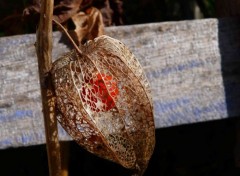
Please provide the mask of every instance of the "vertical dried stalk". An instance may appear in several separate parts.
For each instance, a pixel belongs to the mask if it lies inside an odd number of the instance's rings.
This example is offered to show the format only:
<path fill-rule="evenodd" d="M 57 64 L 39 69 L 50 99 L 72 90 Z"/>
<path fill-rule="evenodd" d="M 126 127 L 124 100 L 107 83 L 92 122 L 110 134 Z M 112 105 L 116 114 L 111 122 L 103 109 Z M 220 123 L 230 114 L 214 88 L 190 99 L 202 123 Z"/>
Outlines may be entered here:
<path fill-rule="evenodd" d="M 51 56 L 52 48 L 52 24 L 53 4 L 53 0 L 42 0 L 41 5 L 41 11 L 39 27 L 37 33 L 37 45 L 36 47 L 38 59 L 39 73 L 41 89 L 42 101 L 43 108 L 44 120 L 46 135 L 46 140 L 48 157 L 49 173 L 50 176 L 61 176 L 61 170 L 60 147 L 58 137 L 57 122 L 55 114 L 55 106 L 54 93 L 49 74 L 48 74 L 51 68 L 52 60 Z"/>

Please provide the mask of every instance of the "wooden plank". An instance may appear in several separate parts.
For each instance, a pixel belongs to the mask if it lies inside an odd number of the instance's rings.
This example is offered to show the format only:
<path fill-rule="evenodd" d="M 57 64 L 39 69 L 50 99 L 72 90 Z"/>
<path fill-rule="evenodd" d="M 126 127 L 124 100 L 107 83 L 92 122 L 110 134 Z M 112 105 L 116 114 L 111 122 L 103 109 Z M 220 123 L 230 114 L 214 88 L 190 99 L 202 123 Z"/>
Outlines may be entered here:
<path fill-rule="evenodd" d="M 201 20 L 159 23 L 114 27 L 110 27 L 106 29 L 106 34 L 121 40 L 130 48 L 137 57 L 143 66 L 151 85 L 154 104 L 154 111 L 156 128 L 168 127 L 176 125 L 186 124 L 233 117 L 240 115 L 239 81 L 240 49 L 240 26 L 239 19 L 207 19 Z M 0 76 L 1 80 L 0 91 L 0 148 L 23 146 L 41 144 L 45 142 L 45 137 L 41 107 L 39 82 L 37 72 L 37 62 L 34 45 L 35 41 L 35 34 L 0 38 Z M 66 39 L 58 32 L 54 32 L 54 43 L 53 58 L 57 58 L 63 53 L 69 50 L 66 44 Z M 70 140 L 69 136 L 60 127 L 59 132 L 61 140 Z"/>

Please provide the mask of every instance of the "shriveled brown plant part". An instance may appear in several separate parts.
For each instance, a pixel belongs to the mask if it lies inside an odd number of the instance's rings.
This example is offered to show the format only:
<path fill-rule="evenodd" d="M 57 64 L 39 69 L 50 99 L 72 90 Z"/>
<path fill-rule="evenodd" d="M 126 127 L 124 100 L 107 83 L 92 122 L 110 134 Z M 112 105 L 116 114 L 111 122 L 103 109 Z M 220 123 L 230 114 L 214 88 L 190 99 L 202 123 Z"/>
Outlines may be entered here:
<path fill-rule="evenodd" d="M 76 40 L 77 38 L 78 44 L 83 43 L 88 40 L 92 40 L 97 37 L 103 35 L 104 31 L 104 26 L 101 12 L 97 9 L 93 7 L 90 7 L 84 12 L 81 11 L 70 18 L 75 26 L 75 30 L 71 31 L 70 32 L 71 35 L 75 37 Z"/>
<path fill-rule="evenodd" d="M 83 147 L 90 152 L 104 158 L 120 164 L 125 167 L 134 170 L 136 175 L 140 176 L 144 173 L 154 149 L 155 141 L 155 130 L 153 114 L 153 106 L 149 84 L 144 74 L 142 67 L 136 58 L 122 42 L 107 36 L 103 35 L 87 42 L 79 48 L 75 44 L 75 49 L 61 57 L 53 63 L 52 74 L 52 79 L 56 94 L 58 113 L 57 118 L 65 130 Z"/>
<path fill-rule="evenodd" d="M 116 0 L 101 0 L 103 1 L 95 0 L 56 0 L 54 6 L 53 18 L 57 21 L 64 25 L 69 31 L 71 35 L 77 43 L 83 43 L 88 40 L 91 40 L 103 34 L 103 30 L 104 26 L 118 25 L 123 24 L 121 16 L 122 16 L 122 1 Z M 31 4 L 24 9 L 23 15 L 25 19 L 31 18 L 33 14 L 37 15 L 39 13 L 40 5 L 41 0 L 33 0 Z"/>

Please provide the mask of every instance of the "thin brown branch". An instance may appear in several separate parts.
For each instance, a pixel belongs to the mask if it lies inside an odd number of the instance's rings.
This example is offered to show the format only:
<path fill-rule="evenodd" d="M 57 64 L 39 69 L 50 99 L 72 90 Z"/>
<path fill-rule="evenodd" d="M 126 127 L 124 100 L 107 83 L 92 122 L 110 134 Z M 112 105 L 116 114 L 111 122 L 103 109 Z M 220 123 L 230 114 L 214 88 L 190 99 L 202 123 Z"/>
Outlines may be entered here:
<path fill-rule="evenodd" d="M 67 36 L 69 40 L 70 40 L 72 44 L 79 54 L 82 55 L 82 52 L 77 45 L 73 40 L 72 38 L 64 27 L 57 21 L 53 19 L 53 22 L 57 24 L 64 32 Z"/>
<path fill-rule="evenodd" d="M 60 151 L 60 147 L 58 139 L 58 135 L 57 122 L 55 114 L 55 100 L 53 87 L 51 81 L 49 74 L 48 74 L 51 68 L 52 60 L 51 56 L 52 50 L 52 24 L 53 4 L 53 0 L 42 0 L 39 27 L 37 33 L 37 43 L 36 47 L 38 59 L 39 74 L 40 80 L 41 91 L 44 120 L 46 136 L 46 141 L 48 158 L 49 172 L 50 176 L 61 176 L 61 164 Z"/>

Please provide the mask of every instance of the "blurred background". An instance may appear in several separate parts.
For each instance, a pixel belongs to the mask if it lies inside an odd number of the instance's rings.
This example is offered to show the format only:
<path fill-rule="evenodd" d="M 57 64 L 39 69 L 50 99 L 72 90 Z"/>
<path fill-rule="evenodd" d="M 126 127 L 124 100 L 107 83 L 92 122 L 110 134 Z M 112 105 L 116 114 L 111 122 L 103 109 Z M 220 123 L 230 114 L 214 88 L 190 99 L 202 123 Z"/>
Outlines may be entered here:
<path fill-rule="evenodd" d="M 209 122 L 165 128 L 156 130 L 156 137 L 157 141 L 154 153 L 147 170 L 145 176 L 236 176 L 240 175 L 240 165 L 238 159 L 238 152 L 237 139 L 238 135 L 237 128 L 238 121 L 236 117 L 230 119 L 220 120 Z M 112 22 L 105 26 L 118 25 L 124 25 L 146 23 L 197 19 L 206 18 L 222 17 L 235 15 L 234 13 L 230 14 L 224 3 L 219 6 L 215 0 L 125 0 L 123 1 L 115 0 L 109 2 L 116 5 L 110 7 L 115 16 L 111 16 Z M 46 145 L 39 145 L 37 146 L 23 147 L 0 150 L 0 176 L 48 176 Z M 63 150 L 68 153 L 67 158 L 70 176 L 126 176 L 131 174 L 129 171 L 113 163 L 99 158 L 87 152 L 77 145 L 74 141 L 61 143 Z M 32 19 L 27 18 L 23 18 L 23 10 L 38 1 L 16 0 L 0 0 L 0 37 L 20 34 L 35 33 L 37 24 L 32 22 Z M 98 5 L 106 1 L 93 1 L 91 5 L 95 5 L 101 9 L 107 6 Z"/>
<path fill-rule="evenodd" d="M 62 8 L 56 7 L 57 9 L 55 13 L 59 13 L 59 11 L 65 12 L 71 9 L 70 4 L 75 2 L 80 3 L 82 2 L 81 9 L 83 9 L 89 6 L 94 6 L 101 10 L 106 18 L 110 15 L 105 15 L 106 13 L 110 13 L 115 23 L 107 24 L 107 26 L 111 25 L 134 24 L 146 23 L 153 22 L 174 21 L 179 20 L 194 19 L 216 17 L 216 9 L 215 0 L 147 0 L 130 0 L 132 1 L 124 0 L 55 0 L 55 4 L 59 5 L 62 2 L 68 4 Z M 14 35 L 18 34 L 29 33 L 34 33 L 36 29 L 37 24 L 36 23 L 35 16 L 40 0 L 0 0 L 0 36 Z M 28 12 L 32 15 L 26 15 L 23 9 L 28 9 Z M 122 18 L 119 20 L 115 18 Z"/>

